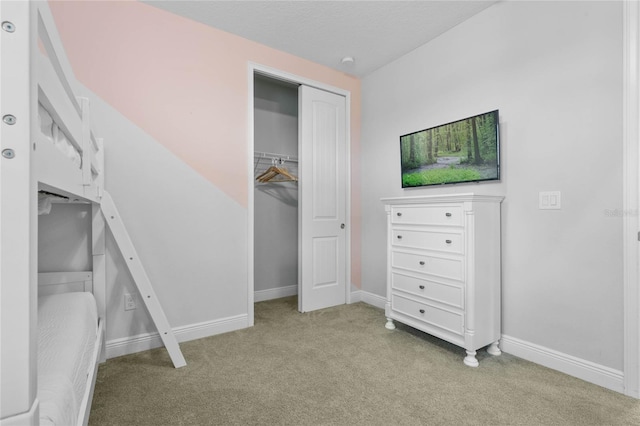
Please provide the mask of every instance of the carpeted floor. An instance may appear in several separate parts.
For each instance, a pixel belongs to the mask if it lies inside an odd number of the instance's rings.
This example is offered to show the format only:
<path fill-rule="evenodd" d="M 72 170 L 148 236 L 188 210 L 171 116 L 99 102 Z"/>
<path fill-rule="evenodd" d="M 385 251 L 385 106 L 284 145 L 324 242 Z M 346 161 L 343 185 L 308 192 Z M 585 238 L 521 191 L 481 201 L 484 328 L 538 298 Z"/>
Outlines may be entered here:
<path fill-rule="evenodd" d="M 474 369 L 463 365 L 464 350 L 399 324 L 395 331 L 386 330 L 383 310 L 361 303 L 340 306 L 305 314 L 296 312 L 296 297 L 258 303 L 255 307 L 255 327 L 180 344 L 188 365 L 180 369 L 174 369 L 164 348 L 112 359 L 100 365 L 89 425 L 454 425 L 640 425 L 640 401 L 619 394 L 506 354 L 496 358 L 479 351 L 480 366 Z"/>

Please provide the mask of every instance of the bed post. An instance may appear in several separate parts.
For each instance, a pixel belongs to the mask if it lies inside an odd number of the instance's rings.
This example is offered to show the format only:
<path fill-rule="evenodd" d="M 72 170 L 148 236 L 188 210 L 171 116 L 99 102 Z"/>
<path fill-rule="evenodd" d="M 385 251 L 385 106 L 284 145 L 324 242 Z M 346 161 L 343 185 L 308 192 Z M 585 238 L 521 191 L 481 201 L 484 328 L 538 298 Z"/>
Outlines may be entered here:
<path fill-rule="evenodd" d="M 1 356 L 0 415 L 3 425 L 22 424 L 38 424 L 37 375 L 36 349 L 37 343 L 37 184 L 33 168 L 32 133 L 36 128 L 37 93 L 34 62 L 37 45 L 36 7 L 30 2 L 0 2 L 0 49 L 2 53 L 0 60 L 0 152 L 0 268 Z"/>
<path fill-rule="evenodd" d="M 93 291 L 96 301 L 98 316 L 102 324 L 103 331 L 102 336 L 101 352 L 99 356 L 99 362 L 106 362 L 106 265 L 105 261 L 106 243 L 105 237 L 106 225 L 101 210 L 100 204 L 92 202 L 92 251 Z M 98 169 L 98 181 L 95 186 L 95 193 L 89 192 L 94 189 L 92 185 L 92 155 L 94 149 L 91 130 L 90 109 L 89 99 L 82 97 L 77 99 L 81 107 L 82 115 L 82 146 L 83 182 L 85 195 L 92 199 L 100 200 L 102 193 L 104 162 L 102 139 L 95 140 L 96 161 Z"/>
<path fill-rule="evenodd" d="M 105 250 L 105 242 L 106 228 L 100 205 L 96 203 L 92 203 L 92 229 L 93 291 L 96 301 L 98 315 L 103 325 L 103 335 L 102 350 L 98 360 L 101 362 L 106 362 L 106 328 L 106 275 Z"/>
<path fill-rule="evenodd" d="M 82 171 L 83 175 L 82 177 L 84 189 L 84 195 L 89 197 L 92 199 L 96 197 L 96 194 L 91 194 L 87 192 L 91 189 L 92 174 L 91 167 L 92 148 L 90 120 L 90 113 L 89 100 L 80 96 L 77 100 L 81 108 L 82 124 Z"/>

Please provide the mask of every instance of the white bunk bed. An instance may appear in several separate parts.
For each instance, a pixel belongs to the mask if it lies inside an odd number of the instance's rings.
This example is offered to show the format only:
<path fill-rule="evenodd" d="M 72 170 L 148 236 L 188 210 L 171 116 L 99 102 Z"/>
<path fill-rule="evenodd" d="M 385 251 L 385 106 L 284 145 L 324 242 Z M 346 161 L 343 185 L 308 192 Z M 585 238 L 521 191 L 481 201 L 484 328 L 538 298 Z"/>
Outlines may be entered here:
<path fill-rule="evenodd" d="M 92 130 L 88 100 L 77 97 L 77 83 L 63 48 L 47 1 L 0 1 L 0 110 L 0 321 L 0 426 L 52 424 L 87 425 L 98 363 L 104 359 L 106 297 L 105 290 L 105 230 L 108 225 L 162 340 L 176 368 L 185 366 L 186 362 L 112 198 L 104 190 L 102 142 Z M 52 198 L 56 202 L 90 203 L 92 212 L 92 271 L 49 274 L 37 274 L 38 213 L 49 211 Z M 77 335 L 77 349 L 71 349 L 70 334 Z M 71 310 L 78 310 L 81 316 L 77 318 L 69 315 Z"/>
<path fill-rule="evenodd" d="M 0 17 L 2 22 L 0 71 L 2 108 L 0 173 L 1 327 L 1 425 L 87 425 L 98 364 L 103 359 L 104 323 L 105 316 L 104 223 L 99 204 L 103 193 L 103 166 L 102 141 L 95 136 L 91 126 L 88 100 L 76 97 L 76 81 L 59 38 L 47 2 L 0 2 Z M 93 271 L 46 274 L 37 274 L 37 213 L 49 210 L 51 198 L 68 202 L 92 203 Z"/>

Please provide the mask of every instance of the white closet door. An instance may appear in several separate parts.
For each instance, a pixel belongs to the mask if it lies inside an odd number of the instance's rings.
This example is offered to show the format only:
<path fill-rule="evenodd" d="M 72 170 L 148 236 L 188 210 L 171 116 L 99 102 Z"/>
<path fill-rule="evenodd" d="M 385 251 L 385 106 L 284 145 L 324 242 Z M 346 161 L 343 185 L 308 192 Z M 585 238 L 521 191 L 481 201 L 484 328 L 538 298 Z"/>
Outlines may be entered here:
<path fill-rule="evenodd" d="M 346 139 L 346 99 L 342 96 L 301 85 L 299 91 L 299 251 L 299 311 L 306 312 L 346 303 L 346 209 L 347 162 Z"/>

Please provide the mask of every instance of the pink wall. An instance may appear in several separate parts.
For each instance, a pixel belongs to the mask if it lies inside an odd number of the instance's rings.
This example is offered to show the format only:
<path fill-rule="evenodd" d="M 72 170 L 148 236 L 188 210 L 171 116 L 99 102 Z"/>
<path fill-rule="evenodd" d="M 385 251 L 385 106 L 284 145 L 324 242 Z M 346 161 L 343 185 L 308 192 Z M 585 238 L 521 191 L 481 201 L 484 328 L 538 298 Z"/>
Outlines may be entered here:
<path fill-rule="evenodd" d="M 360 185 L 359 181 L 360 123 L 360 79 L 303 59 L 172 14 L 137 1 L 49 1 L 69 59 L 78 80 L 159 142 L 183 161 L 245 208 L 248 204 L 247 148 L 248 122 L 248 62 L 254 62 L 351 91 L 352 211 L 352 282 L 360 287 Z"/>

